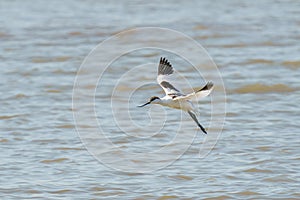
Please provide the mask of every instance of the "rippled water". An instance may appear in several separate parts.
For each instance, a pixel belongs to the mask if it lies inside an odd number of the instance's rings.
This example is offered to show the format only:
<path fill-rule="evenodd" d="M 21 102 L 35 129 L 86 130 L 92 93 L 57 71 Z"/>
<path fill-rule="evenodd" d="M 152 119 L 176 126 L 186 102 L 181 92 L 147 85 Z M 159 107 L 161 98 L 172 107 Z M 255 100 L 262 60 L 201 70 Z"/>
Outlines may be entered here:
<path fill-rule="evenodd" d="M 300 26 L 300 3 L 296 1 L 238 1 L 206 2 L 190 1 L 185 3 L 146 1 L 115 2 L 93 1 L 47 1 L 0 1 L 0 86 L 1 94 L 0 121 L 1 127 L 0 144 L 1 148 L 0 171 L 0 195 L 2 199 L 46 198 L 59 199 L 251 199 L 299 199 L 300 159 L 299 118 L 300 86 L 299 78 L 300 62 L 299 52 Z M 150 173 L 120 172 L 107 167 L 98 162 L 86 149 L 76 132 L 72 109 L 72 92 L 76 74 L 84 58 L 98 43 L 123 30 L 143 26 L 155 26 L 174 29 L 191 37 L 204 46 L 219 68 L 227 94 L 227 115 L 224 130 L 214 149 L 204 158 L 198 159 L 199 147 L 205 136 L 201 133 L 197 135 L 193 144 L 181 158 L 160 170 Z M 163 52 L 150 49 L 131 53 L 123 56 L 108 69 L 103 77 L 106 82 L 96 89 L 96 103 L 95 108 L 98 119 L 113 142 L 124 151 L 146 152 L 165 144 L 174 137 L 173 130 L 177 130 L 180 119 L 180 112 L 153 106 L 150 110 L 151 116 L 160 113 L 159 119 L 167 117 L 167 123 L 161 133 L 150 136 L 131 126 L 122 111 L 124 103 L 128 101 L 128 95 L 139 81 L 149 80 L 154 82 L 132 94 L 138 100 L 129 99 L 133 122 L 142 127 L 149 123 L 148 110 L 137 110 L 133 107 L 141 103 L 153 94 L 162 95 L 160 88 L 155 84 L 156 66 L 153 70 L 148 66 L 149 75 L 136 71 L 133 76 L 123 80 L 124 84 L 116 88 L 114 100 L 120 111 L 118 116 L 123 126 L 133 134 L 124 136 L 115 124 L 112 117 L 103 111 L 108 109 L 104 103 L 110 99 L 109 92 L 119 76 L 136 66 L 157 61 Z M 198 80 L 189 65 L 175 55 L 167 54 L 175 68 L 191 81 L 193 86 L 205 84 L 203 77 Z M 182 115 L 182 124 L 186 129 L 181 133 L 183 142 L 196 130 L 192 121 L 186 116 Z M 201 120 L 205 127 L 209 127 L 210 109 L 209 98 L 201 102 Z M 201 66 L 201 71 L 208 78 L 214 79 L 214 74 L 209 74 L 209 70 Z M 122 154 L 116 151 L 109 151 L 109 156 L 122 159 Z M 81 125 L 92 128 L 96 124 L 91 124 L 87 121 Z M 115 49 L 108 49 L 103 58 L 109 56 Z M 175 40 L 172 44 L 175 50 L 181 43 Z M 153 130 L 160 121 L 153 118 Z M 161 39 L 171 39 L 162 34 Z M 217 88 L 213 95 L 218 95 Z M 138 80 L 132 83 L 133 78 Z"/>

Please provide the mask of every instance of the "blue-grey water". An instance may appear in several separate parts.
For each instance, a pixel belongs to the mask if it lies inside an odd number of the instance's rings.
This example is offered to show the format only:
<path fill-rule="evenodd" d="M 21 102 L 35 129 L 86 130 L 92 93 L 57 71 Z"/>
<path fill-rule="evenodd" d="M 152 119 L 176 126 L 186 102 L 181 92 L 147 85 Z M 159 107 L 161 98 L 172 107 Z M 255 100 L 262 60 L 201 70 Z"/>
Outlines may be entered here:
<path fill-rule="evenodd" d="M 300 2 L 291 0 L 283 1 L 268 0 L 258 1 L 189 1 L 185 2 L 169 1 L 69 1 L 17 1 L 1 0 L 0 5 L 0 89 L 1 93 L 0 120 L 0 199 L 273 199 L 300 199 L 300 133 L 299 128 L 300 76 Z M 86 149 L 77 132 L 72 104 L 73 87 L 76 75 L 84 59 L 96 45 L 119 32 L 138 27 L 157 27 L 174 29 L 192 38 L 203 46 L 219 68 L 226 92 L 226 119 L 223 131 L 215 147 L 206 157 L 198 159 L 199 148 L 205 135 L 198 131 L 194 142 L 184 155 L 169 165 L 149 173 L 126 171 L 122 165 L 116 170 L 99 162 Z M 176 56 L 156 50 L 148 49 L 127 54 L 111 65 L 104 75 L 100 87 L 96 89 L 95 110 L 99 122 L 110 139 L 125 152 L 147 152 L 165 144 L 174 137 L 173 131 L 178 130 L 178 121 L 182 122 L 184 130 L 178 133 L 184 143 L 189 135 L 197 130 L 194 123 L 185 115 L 180 116 L 180 112 L 155 106 L 137 110 L 135 106 L 147 100 L 151 96 L 164 94 L 155 83 L 156 65 L 147 65 L 147 72 L 134 70 L 134 76 L 125 78 L 117 88 L 113 99 L 120 125 L 129 131 L 130 135 L 122 135 L 112 116 L 106 112 L 110 108 L 103 104 L 111 98 L 109 93 L 121 76 L 136 66 L 157 62 L 161 54 L 168 55 L 172 64 L 195 86 L 204 84 L 204 80 L 197 77 L 189 66 Z M 160 119 L 154 121 L 146 133 L 134 127 L 123 111 L 128 102 L 134 123 L 141 128 L 149 123 L 149 111 L 152 117 L 157 113 L 162 117 L 169 116 L 160 134 L 151 135 L 151 131 L 162 126 Z M 201 123 L 209 127 L 210 111 L 209 98 L 202 101 Z M 136 84 L 145 80 L 153 80 L 153 84 L 132 94 L 136 99 L 128 99 Z M 107 150 L 107 154 L 113 159 L 122 159 L 123 154 Z M 99 56 L 100 60 L 108 57 L 114 52 L 113 48 Z M 210 78 L 215 78 L 205 67 L 200 65 L 200 70 Z M 175 50 L 183 45 L 174 39 L 170 46 Z M 86 120 L 79 124 L 83 127 L 95 127 L 93 123 Z M 149 43 L 146 38 L 136 38 L 137 43 Z M 162 34 L 160 40 L 166 39 L 166 43 L 171 38 Z M 220 92 L 217 86 L 212 96 L 217 96 Z M 149 158 L 149 166 L 159 164 Z M 174 143 L 175 150 L 181 148 L 181 143 Z M 209 132 L 213 134 L 216 127 L 211 127 Z M 179 154 L 171 151 L 169 156 Z M 133 164 L 139 165 L 137 157 Z M 99 62 L 99 69 L 104 67 Z"/>

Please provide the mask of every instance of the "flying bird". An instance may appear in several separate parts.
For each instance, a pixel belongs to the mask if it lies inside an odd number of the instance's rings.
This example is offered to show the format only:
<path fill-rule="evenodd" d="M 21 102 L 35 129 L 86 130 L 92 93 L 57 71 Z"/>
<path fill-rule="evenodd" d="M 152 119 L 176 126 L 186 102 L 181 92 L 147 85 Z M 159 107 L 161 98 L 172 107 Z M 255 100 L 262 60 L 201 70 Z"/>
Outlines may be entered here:
<path fill-rule="evenodd" d="M 203 87 L 199 90 L 198 90 L 186 95 L 184 94 L 173 85 L 170 80 L 174 72 L 173 68 L 169 61 L 165 58 L 160 58 L 158 68 L 158 72 L 157 81 L 164 91 L 166 95 L 162 98 L 155 96 L 151 97 L 149 101 L 142 105 L 137 107 L 143 107 L 149 104 L 157 104 L 168 107 L 182 110 L 188 113 L 191 117 L 205 134 L 207 134 L 205 129 L 199 122 L 196 116 L 196 110 L 192 102 L 196 102 L 200 99 L 209 95 L 213 89 L 213 83 L 209 82 Z"/>

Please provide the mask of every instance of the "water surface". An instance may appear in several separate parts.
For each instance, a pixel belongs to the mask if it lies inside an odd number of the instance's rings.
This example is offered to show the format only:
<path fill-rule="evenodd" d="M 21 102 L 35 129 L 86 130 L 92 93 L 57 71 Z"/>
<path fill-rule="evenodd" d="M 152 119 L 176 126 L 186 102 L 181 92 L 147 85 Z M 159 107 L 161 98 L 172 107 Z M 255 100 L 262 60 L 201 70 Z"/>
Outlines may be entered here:
<path fill-rule="evenodd" d="M 46 6 L 44 1 L 1 1 L 0 6 L 0 88 L 1 94 L 0 121 L 1 127 L 0 144 L 1 148 L 0 171 L 0 196 L 4 199 L 22 199 L 26 198 L 49 199 L 198 199 L 300 199 L 299 168 L 300 157 L 299 120 L 300 85 L 299 78 L 300 63 L 299 52 L 300 27 L 299 14 L 300 3 L 296 1 L 238 1 L 206 2 L 190 1 L 182 4 L 171 1 L 163 2 L 153 1 L 107 2 L 90 0 L 86 1 L 50 1 Z M 85 56 L 99 43 L 108 37 L 126 29 L 143 26 L 155 26 L 174 29 L 188 35 L 204 46 L 219 67 L 225 85 L 227 96 L 227 117 L 222 135 L 212 152 L 206 158 L 198 159 L 199 147 L 204 135 L 198 134 L 193 144 L 181 158 L 172 164 L 158 171 L 148 174 L 115 171 L 99 163 L 85 148 L 76 132 L 72 111 L 72 90 L 76 73 Z M 109 99 L 105 91 L 109 91 L 119 76 L 134 66 L 157 61 L 162 53 L 158 51 L 147 50 L 130 54 L 123 57 L 108 70 L 104 78 L 111 81 L 104 84 L 102 90 L 97 90 L 96 107 L 98 117 L 105 125 L 105 130 L 114 142 L 126 151 L 148 151 L 166 143 L 174 136 L 172 130 L 177 126 L 179 118 L 178 111 L 168 110 L 160 116 L 168 115 L 168 123 L 161 133 L 144 140 L 138 139 L 134 136 L 147 137 L 143 132 L 128 126 L 133 134 L 125 136 L 118 130 L 110 117 L 105 117 L 100 112 L 106 109 L 102 103 Z M 194 86 L 204 84 L 204 79 L 195 79 L 193 69 L 174 55 L 169 55 L 175 68 L 189 78 Z M 149 69 L 149 77 L 142 73 L 136 73 L 136 81 L 153 80 L 154 85 L 148 85 L 154 94 L 164 95 L 155 82 L 156 69 Z M 123 103 L 135 84 L 128 79 L 127 85 L 117 88 L 116 102 Z M 131 109 L 132 115 L 140 126 L 148 125 L 149 119 L 143 111 Z M 201 118 L 204 125 L 208 127 L 210 115 L 209 99 L 203 101 Z M 152 95 L 145 89 L 141 88 L 141 93 L 134 93 L 139 102 L 130 101 L 132 107 Z M 183 123 L 187 128 L 183 134 L 188 134 L 196 130 L 188 117 L 183 115 Z M 151 113 L 159 113 L 163 111 L 160 107 L 152 107 Z M 121 122 L 126 125 L 128 120 L 120 114 Z M 206 69 L 203 65 L 202 72 L 207 73 Z M 174 41 L 174 49 L 179 45 Z M 87 127 L 95 125 L 86 123 Z"/>

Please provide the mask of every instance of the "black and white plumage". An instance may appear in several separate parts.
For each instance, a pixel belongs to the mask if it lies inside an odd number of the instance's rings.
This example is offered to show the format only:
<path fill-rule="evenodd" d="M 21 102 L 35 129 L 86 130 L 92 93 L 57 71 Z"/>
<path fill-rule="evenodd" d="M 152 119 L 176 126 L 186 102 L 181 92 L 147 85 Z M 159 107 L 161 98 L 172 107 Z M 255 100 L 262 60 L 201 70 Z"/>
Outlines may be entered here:
<path fill-rule="evenodd" d="M 199 90 L 195 91 L 192 93 L 185 95 L 180 90 L 175 87 L 174 80 L 172 84 L 172 77 L 174 70 L 172 66 L 169 61 L 165 58 L 160 58 L 158 69 L 158 73 L 157 80 L 158 83 L 163 89 L 166 94 L 164 97 L 160 98 L 155 96 L 151 98 L 148 102 L 138 107 L 145 106 L 149 104 L 158 104 L 172 108 L 179 109 L 187 112 L 205 134 L 207 133 L 203 126 L 198 122 L 196 115 L 196 111 L 194 106 L 192 102 L 196 102 L 200 100 L 200 99 L 209 95 L 213 89 L 213 82 L 208 82 L 204 87 Z"/>

